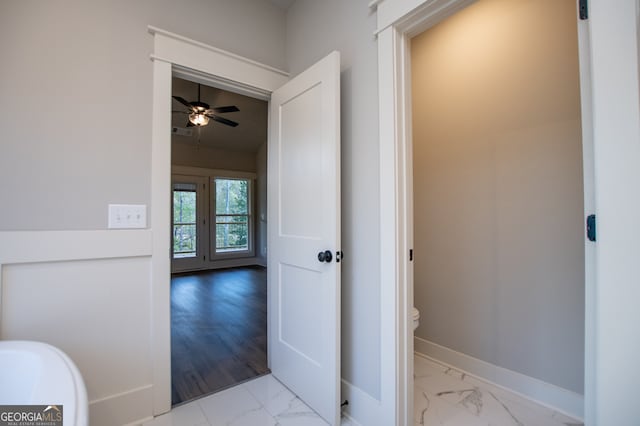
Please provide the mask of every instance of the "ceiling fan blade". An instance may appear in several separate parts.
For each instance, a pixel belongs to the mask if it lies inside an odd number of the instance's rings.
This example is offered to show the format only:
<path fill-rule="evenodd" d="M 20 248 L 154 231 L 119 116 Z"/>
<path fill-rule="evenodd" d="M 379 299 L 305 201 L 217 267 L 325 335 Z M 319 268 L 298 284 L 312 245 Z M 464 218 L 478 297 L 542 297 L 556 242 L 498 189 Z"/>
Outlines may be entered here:
<path fill-rule="evenodd" d="M 218 122 L 229 126 L 234 127 L 238 126 L 239 123 L 214 115 L 209 115 L 207 114 L 206 116 Z"/>
<path fill-rule="evenodd" d="M 235 106 L 230 106 L 214 107 L 210 109 L 214 113 L 225 113 L 236 112 L 240 110 L 234 105 Z"/>
<path fill-rule="evenodd" d="M 192 107 L 190 103 L 181 97 L 177 96 L 172 96 L 173 99 L 177 100 L 177 101 L 191 109 Z"/>

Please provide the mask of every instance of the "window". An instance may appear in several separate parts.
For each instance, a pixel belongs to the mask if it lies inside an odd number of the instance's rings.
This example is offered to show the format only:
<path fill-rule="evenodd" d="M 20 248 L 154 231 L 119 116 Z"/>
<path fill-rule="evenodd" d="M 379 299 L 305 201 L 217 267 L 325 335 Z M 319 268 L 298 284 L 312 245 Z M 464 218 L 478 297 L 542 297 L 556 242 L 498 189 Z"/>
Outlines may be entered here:
<path fill-rule="evenodd" d="M 197 194 L 196 196 L 197 186 L 195 183 L 175 183 L 173 191 L 173 257 L 178 258 L 195 257 L 197 246 L 197 233 L 196 218 Z"/>
<path fill-rule="evenodd" d="M 252 253 L 251 194 L 251 181 L 247 179 L 219 177 L 213 179 L 215 222 L 215 255 L 248 253 Z"/>
<path fill-rule="evenodd" d="M 172 187 L 171 226 L 172 244 L 171 263 L 172 273 L 242 263 L 246 260 L 235 260 L 252 258 L 255 252 L 253 232 L 255 227 L 252 201 L 255 175 L 245 172 L 190 168 L 180 168 L 176 166 L 172 175 Z"/>

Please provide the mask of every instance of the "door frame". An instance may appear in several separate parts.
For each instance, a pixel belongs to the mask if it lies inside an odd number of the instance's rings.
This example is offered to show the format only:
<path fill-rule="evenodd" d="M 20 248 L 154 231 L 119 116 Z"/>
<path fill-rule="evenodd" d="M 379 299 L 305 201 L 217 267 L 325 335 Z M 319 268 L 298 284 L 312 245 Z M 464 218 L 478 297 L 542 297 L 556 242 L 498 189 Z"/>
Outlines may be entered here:
<path fill-rule="evenodd" d="M 151 346 L 150 351 L 152 363 L 153 411 L 154 417 L 171 410 L 170 283 L 171 268 L 170 264 L 171 238 L 170 230 L 171 158 L 171 96 L 172 76 L 176 76 L 260 99 L 269 100 L 272 92 L 289 80 L 289 74 L 283 71 L 149 25 L 148 30 L 155 38 L 152 56 L 153 66 L 152 142 L 151 155 L 151 200 L 150 219 L 153 236 L 151 266 Z"/>
<path fill-rule="evenodd" d="M 382 371 L 383 401 L 395 396 L 395 425 L 412 425 L 413 407 L 413 356 L 414 352 L 412 311 L 413 303 L 413 267 L 409 259 L 409 251 L 413 246 L 413 206 L 411 109 L 410 42 L 412 38 L 476 1 L 470 0 L 373 0 L 369 6 L 377 10 L 378 70 L 380 156 L 380 213 L 381 259 L 388 260 L 380 264 L 382 300 L 396 300 L 395 304 L 381 305 L 381 331 L 382 365 L 391 365 Z M 591 62 L 590 55 L 589 21 L 578 21 L 578 25 L 583 141 L 583 163 L 585 170 L 584 212 L 595 212 L 594 157 Z M 585 242 L 585 407 L 595 407 L 595 338 L 596 250 L 593 243 Z M 587 422 L 594 418 L 595 408 L 586 408 L 584 415 Z"/>

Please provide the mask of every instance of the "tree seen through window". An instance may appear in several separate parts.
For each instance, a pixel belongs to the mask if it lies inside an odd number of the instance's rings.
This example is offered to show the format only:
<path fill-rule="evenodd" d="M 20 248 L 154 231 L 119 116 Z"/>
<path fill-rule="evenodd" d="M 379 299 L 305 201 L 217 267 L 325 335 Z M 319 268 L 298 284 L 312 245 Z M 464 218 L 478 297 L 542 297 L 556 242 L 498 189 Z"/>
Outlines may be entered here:
<path fill-rule="evenodd" d="M 178 189 L 174 189 L 173 194 L 173 249 L 174 257 L 191 257 L 196 256 L 196 193 L 195 188 L 192 190 Z"/>
<path fill-rule="evenodd" d="M 216 238 L 216 252 L 219 253 L 249 250 L 249 201 L 248 180 L 241 179 L 215 178 L 215 198 L 216 220 L 215 234 Z"/>

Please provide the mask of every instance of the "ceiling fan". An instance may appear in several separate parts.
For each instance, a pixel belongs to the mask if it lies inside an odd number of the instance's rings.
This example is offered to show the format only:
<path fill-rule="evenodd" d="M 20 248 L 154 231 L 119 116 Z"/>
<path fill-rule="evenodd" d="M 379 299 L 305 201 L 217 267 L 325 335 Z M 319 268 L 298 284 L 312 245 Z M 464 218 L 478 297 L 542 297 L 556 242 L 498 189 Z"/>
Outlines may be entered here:
<path fill-rule="evenodd" d="M 239 123 L 235 122 L 219 116 L 216 114 L 235 112 L 240 110 L 235 106 L 229 106 L 215 107 L 211 108 L 208 104 L 201 102 L 200 97 L 201 85 L 198 83 L 198 100 L 191 102 L 186 101 L 184 98 L 177 96 L 171 96 L 177 101 L 189 108 L 189 111 L 172 111 L 176 113 L 188 114 L 188 120 L 187 127 L 196 126 L 200 127 L 208 124 L 210 119 L 235 128 Z"/>

